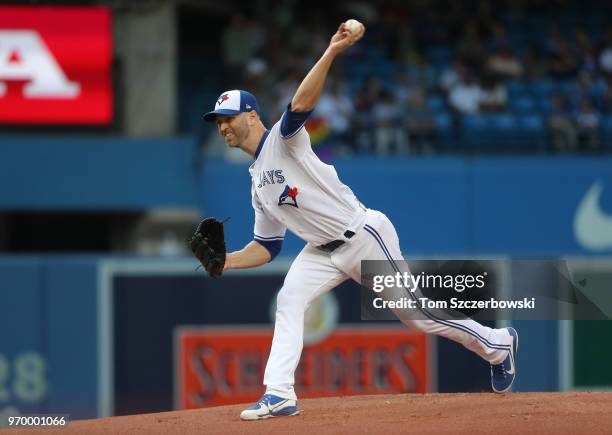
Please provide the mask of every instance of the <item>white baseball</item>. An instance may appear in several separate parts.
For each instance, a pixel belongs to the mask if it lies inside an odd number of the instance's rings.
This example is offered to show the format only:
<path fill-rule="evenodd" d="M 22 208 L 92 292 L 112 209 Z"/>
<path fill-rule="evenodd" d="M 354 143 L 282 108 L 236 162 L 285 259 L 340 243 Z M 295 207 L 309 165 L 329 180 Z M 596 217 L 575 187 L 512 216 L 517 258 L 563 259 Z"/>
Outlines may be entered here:
<path fill-rule="evenodd" d="M 345 27 L 352 35 L 356 35 L 361 29 L 362 25 L 363 24 L 354 19 L 350 19 L 345 22 Z"/>

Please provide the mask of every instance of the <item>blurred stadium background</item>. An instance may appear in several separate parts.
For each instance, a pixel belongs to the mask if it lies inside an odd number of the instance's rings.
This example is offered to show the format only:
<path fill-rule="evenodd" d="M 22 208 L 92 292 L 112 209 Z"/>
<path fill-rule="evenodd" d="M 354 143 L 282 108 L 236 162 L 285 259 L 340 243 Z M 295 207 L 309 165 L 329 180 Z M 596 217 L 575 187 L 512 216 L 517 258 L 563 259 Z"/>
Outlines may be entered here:
<path fill-rule="evenodd" d="M 106 1 L 2 2 L 0 12 L 0 413 L 52 412 L 87 418 L 251 401 L 261 394 L 261 374 L 270 340 L 274 296 L 292 259 L 303 243 L 289 236 L 279 259 L 259 271 L 229 274 L 221 280 L 207 279 L 188 255 L 185 241 L 202 216 L 232 217 L 226 227 L 229 249 L 238 249 L 253 237 L 247 158 L 222 146 L 213 127 L 199 121 L 224 89 L 247 88 L 257 95 L 270 127 L 340 22 L 353 16 L 368 26 L 365 39 L 336 61 L 319 107 L 307 125 L 317 154 L 331 163 L 366 205 L 384 211 L 396 225 L 407 257 L 497 257 L 503 267 L 511 258 L 571 258 L 581 265 L 578 273 L 608 290 L 612 272 L 612 18 L 603 2 L 588 0 L 445 1 L 441 0 L 330 2 L 110 0 Z M 385 392 L 488 391 L 488 367 L 456 344 L 360 321 L 358 288 L 348 282 L 313 306 L 308 318 L 307 348 L 297 377 L 302 397 Z M 610 322 L 516 321 L 522 338 L 516 391 L 548 391 L 612 388 Z"/>

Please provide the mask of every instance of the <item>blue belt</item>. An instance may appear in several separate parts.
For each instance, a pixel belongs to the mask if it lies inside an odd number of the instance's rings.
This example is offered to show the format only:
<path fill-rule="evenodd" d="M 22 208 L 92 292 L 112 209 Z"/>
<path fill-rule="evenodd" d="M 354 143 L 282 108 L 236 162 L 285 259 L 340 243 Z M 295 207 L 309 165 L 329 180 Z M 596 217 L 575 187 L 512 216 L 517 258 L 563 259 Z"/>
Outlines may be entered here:
<path fill-rule="evenodd" d="M 322 250 L 322 251 L 331 253 L 339 247 L 346 243 L 344 240 L 335 240 L 323 245 L 317 246 L 317 249 Z M 348 239 L 352 238 L 355 234 L 355 233 L 349 230 L 345 231 L 344 236 Z"/>

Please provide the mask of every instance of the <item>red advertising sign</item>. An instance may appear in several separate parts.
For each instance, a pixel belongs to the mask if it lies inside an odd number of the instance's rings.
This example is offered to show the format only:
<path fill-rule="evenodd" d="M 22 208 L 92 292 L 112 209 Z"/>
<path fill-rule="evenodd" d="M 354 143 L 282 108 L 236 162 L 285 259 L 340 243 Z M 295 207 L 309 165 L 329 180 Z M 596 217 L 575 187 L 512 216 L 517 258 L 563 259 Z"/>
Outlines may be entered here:
<path fill-rule="evenodd" d="M 112 119 L 112 92 L 110 78 L 110 70 L 112 55 L 111 32 L 111 14 L 109 9 L 102 7 L 26 7 L 0 6 L 0 123 L 34 124 L 108 124 Z"/>
<path fill-rule="evenodd" d="M 420 332 L 408 330 L 403 327 L 339 327 L 322 341 L 304 348 L 296 376 L 296 392 L 300 398 L 316 397 L 417 392 L 422 393 L 428 391 L 428 378 L 429 356 L 427 336 Z M 268 328 L 180 328 L 176 334 L 175 351 L 175 406 L 179 409 L 184 409 L 252 402 L 257 400 L 264 391 L 262 384 L 263 375 L 272 339 L 272 330 Z"/>

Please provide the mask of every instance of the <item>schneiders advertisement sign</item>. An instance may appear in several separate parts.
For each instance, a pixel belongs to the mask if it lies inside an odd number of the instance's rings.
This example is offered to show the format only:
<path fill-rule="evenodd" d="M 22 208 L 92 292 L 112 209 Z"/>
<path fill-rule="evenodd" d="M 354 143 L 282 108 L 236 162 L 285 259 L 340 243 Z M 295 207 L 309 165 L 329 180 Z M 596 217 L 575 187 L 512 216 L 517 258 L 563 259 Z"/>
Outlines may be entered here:
<path fill-rule="evenodd" d="M 0 123 L 25 124 L 87 124 L 98 125 L 111 123 L 112 117 L 112 94 L 110 74 L 112 55 L 111 28 L 111 11 L 103 7 L 0 7 Z"/>
<path fill-rule="evenodd" d="M 427 336 L 420 332 L 408 330 L 405 326 L 358 326 L 340 326 L 320 341 L 305 345 L 300 363 L 296 372 L 296 391 L 300 398 L 373 394 L 389 394 L 413 392 L 424 393 L 428 391 L 428 380 L 429 354 Z M 262 379 L 272 340 L 272 328 L 261 326 L 249 327 L 228 327 L 178 328 L 175 337 L 175 408 L 186 409 L 250 402 L 258 399 L 263 392 Z"/>

